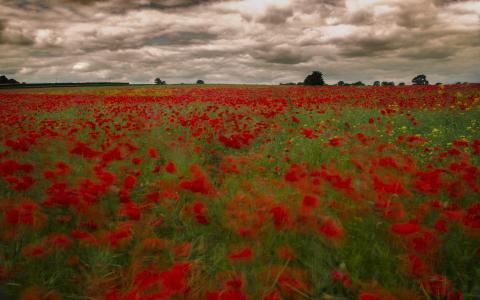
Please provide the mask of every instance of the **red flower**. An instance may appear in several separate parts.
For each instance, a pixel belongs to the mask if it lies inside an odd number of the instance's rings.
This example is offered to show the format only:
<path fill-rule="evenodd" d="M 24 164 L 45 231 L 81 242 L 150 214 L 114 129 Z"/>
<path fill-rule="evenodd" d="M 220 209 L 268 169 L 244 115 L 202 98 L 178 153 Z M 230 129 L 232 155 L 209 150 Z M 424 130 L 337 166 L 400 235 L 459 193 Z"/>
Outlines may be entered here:
<path fill-rule="evenodd" d="M 341 281 L 344 287 L 347 287 L 351 285 L 351 280 L 348 274 L 342 272 L 337 270 L 330 272 L 330 277 L 333 282 L 340 281 Z"/>
<path fill-rule="evenodd" d="M 136 177 L 129 175 L 127 175 L 124 179 L 124 183 L 123 185 L 125 189 L 132 189 L 136 182 Z"/>
<path fill-rule="evenodd" d="M 19 209 L 15 208 L 12 208 L 5 210 L 4 214 L 5 216 L 5 221 L 10 224 L 18 224 L 19 222 L 20 217 L 20 213 Z"/>
<path fill-rule="evenodd" d="M 159 165 L 155 165 L 154 169 L 153 169 L 152 173 L 159 173 L 161 169 L 161 166 Z"/>
<path fill-rule="evenodd" d="M 271 292 L 265 296 L 262 297 L 262 300 L 282 300 L 282 299 L 276 291 L 273 291 Z"/>
<path fill-rule="evenodd" d="M 69 246 L 70 244 L 70 239 L 67 235 L 60 233 L 52 233 L 48 238 L 48 239 L 52 245 L 53 244 L 56 247 L 65 248 Z"/>
<path fill-rule="evenodd" d="M 11 188 L 16 191 L 22 191 L 27 189 L 32 186 L 34 182 L 34 178 L 30 176 L 26 175 L 22 176 L 23 177 L 8 176 L 4 178 L 10 185 Z"/>
<path fill-rule="evenodd" d="M 228 258 L 231 260 L 248 260 L 252 257 L 253 253 L 251 249 L 252 248 L 246 247 L 244 248 L 239 250 L 228 255 Z"/>
<path fill-rule="evenodd" d="M 289 215 L 287 210 L 285 206 L 274 206 L 270 211 L 271 216 L 272 214 L 274 225 L 277 230 L 282 228 L 287 225 L 287 224 L 289 220 Z"/>
<path fill-rule="evenodd" d="M 151 270 L 146 270 L 140 272 L 136 274 L 134 278 L 134 282 L 135 286 L 142 290 L 148 289 L 150 287 L 155 284 L 160 280 L 160 276 L 159 272 L 149 271 Z"/>
<path fill-rule="evenodd" d="M 155 158 L 154 159 L 158 157 L 158 152 L 155 150 L 157 149 L 151 148 L 149 149 L 148 150 L 148 154 L 151 158 Z"/>
<path fill-rule="evenodd" d="M 94 157 L 100 154 L 100 152 L 94 150 L 89 147 L 88 146 L 86 143 L 80 142 L 76 142 L 76 146 L 69 151 L 69 153 L 79 155 L 85 158 L 89 159 Z"/>
<path fill-rule="evenodd" d="M 23 252 L 24 255 L 30 257 L 39 257 L 44 255 L 45 254 L 45 250 L 43 246 L 41 245 L 28 245 L 24 247 L 22 252 Z"/>
<path fill-rule="evenodd" d="M 311 129 L 309 129 L 302 127 L 301 130 L 302 135 L 304 135 L 304 137 L 309 138 L 313 138 L 317 136 L 314 135 L 314 131 Z"/>
<path fill-rule="evenodd" d="M 435 169 L 435 170 L 427 172 L 417 172 L 416 176 L 416 180 L 413 182 L 413 186 L 418 190 L 425 193 L 431 193 L 436 194 L 439 190 L 441 185 L 440 180 L 440 174 L 444 171 L 437 169 Z"/>
<path fill-rule="evenodd" d="M 359 295 L 358 300 L 382 300 L 381 296 L 375 293 L 371 292 L 361 292 Z"/>
<path fill-rule="evenodd" d="M 420 228 L 417 223 L 418 222 L 412 221 L 408 221 L 410 222 L 394 224 L 391 226 L 391 230 L 393 233 L 405 235 L 414 233 L 419 231 L 421 229 Z"/>
<path fill-rule="evenodd" d="M 172 254 L 173 252 L 176 257 L 185 257 L 189 255 L 192 245 L 188 242 L 183 242 L 173 248 L 172 249 Z"/>
<path fill-rule="evenodd" d="M 70 234 L 73 238 L 80 239 L 92 239 L 93 237 L 93 235 L 88 232 L 75 229 L 73 229 Z"/>
<path fill-rule="evenodd" d="M 113 231 L 107 233 L 105 238 L 108 243 L 108 245 L 112 247 L 116 247 L 119 245 L 121 241 L 131 236 L 131 233 L 129 228 L 120 228 L 120 229 Z"/>
<path fill-rule="evenodd" d="M 284 179 L 289 182 L 295 182 L 301 179 L 304 175 L 301 170 L 300 166 L 297 164 L 291 164 L 289 167 L 288 171 L 285 172 Z"/>
<path fill-rule="evenodd" d="M 195 219 L 198 224 L 206 225 L 209 224 L 208 220 L 205 214 L 205 210 L 206 210 L 204 203 L 203 203 L 199 201 L 195 201 L 192 206 L 192 209 L 193 215 Z"/>
<path fill-rule="evenodd" d="M 318 228 L 319 233 L 331 238 L 337 237 L 341 237 L 345 234 L 344 233 L 343 229 L 338 222 L 331 218 L 327 218 Z"/>
<path fill-rule="evenodd" d="M 330 139 L 328 142 L 329 145 L 332 146 L 337 146 L 341 143 L 342 139 L 338 137 L 337 137 Z"/>
<path fill-rule="evenodd" d="M 133 220 L 139 220 L 140 218 L 141 213 L 139 208 L 138 207 L 134 202 L 130 201 L 129 202 L 123 203 L 119 211 L 119 214 L 123 216 L 127 216 L 129 218 Z"/>
<path fill-rule="evenodd" d="M 209 190 L 206 181 L 204 177 L 200 177 L 202 178 L 197 178 L 189 180 L 185 180 L 180 183 L 179 187 L 186 190 L 190 190 L 191 192 L 204 194 L 208 194 Z"/>
<path fill-rule="evenodd" d="M 133 163 L 131 164 L 138 165 L 141 163 L 141 158 L 139 157 L 135 157 L 133 158 L 132 158 L 131 162 Z"/>
<path fill-rule="evenodd" d="M 404 269 L 407 273 L 419 278 L 423 276 L 427 270 L 427 267 L 425 263 L 421 258 L 414 254 L 409 254 L 409 255 L 405 257 L 403 261 L 404 267 Z"/>
<path fill-rule="evenodd" d="M 462 221 L 464 225 L 474 230 L 479 230 L 480 228 L 480 202 L 475 202 L 477 203 L 472 203 L 469 207 Z"/>
<path fill-rule="evenodd" d="M 102 155 L 102 161 L 105 163 L 107 163 L 114 160 L 121 160 L 123 159 L 122 155 L 118 146 L 114 148 L 107 152 Z"/>
<path fill-rule="evenodd" d="M 175 173 L 176 169 L 176 165 L 172 162 L 171 161 L 167 162 L 167 163 L 165 167 L 165 170 L 169 173 Z"/>
<path fill-rule="evenodd" d="M 396 178 L 392 176 L 388 177 L 389 181 L 387 182 L 382 181 L 379 177 L 375 175 L 373 178 L 374 188 L 377 192 L 381 193 L 400 194 L 405 193 L 405 189 L 400 181 Z"/>
<path fill-rule="evenodd" d="M 174 264 L 171 268 L 166 271 L 160 273 L 160 280 L 164 288 L 173 292 L 181 293 L 185 291 L 187 287 L 186 284 L 186 279 L 187 273 L 190 269 L 190 263 L 181 263 L 179 262 Z"/>
<path fill-rule="evenodd" d="M 438 247 L 439 241 L 437 237 L 434 233 L 433 231 L 428 230 L 424 230 L 424 231 L 411 235 L 408 239 L 409 247 L 418 252 L 423 253 L 430 253 L 434 251 Z"/>
<path fill-rule="evenodd" d="M 446 232 L 448 230 L 447 227 L 447 221 L 443 219 L 440 219 L 436 221 L 433 226 L 437 231 L 442 232 Z"/>
<path fill-rule="evenodd" d="M 428 278 L 423 280 L 422 283 L 423 286 L 428 293 L 435 297 L 438 297 L 445 296 L 450 288 L 451 288 L 451 283 L 447 278 L 440 275 L 433 275 Z"/>
<path fill-rule="evenodd" d="M 304 197 L 302 203 L 303 206 L 309 208 L 313 208 L 317 206 L 318 204 L 318 199 L 316 197 L 307 195 L 305 196 Z"/>
<path fill-rule="evenodd" d="M 204 194 L 208 194 L 211 190 L 212 187 L 208 181 L 206 176 L 199 166 L 195 164 L 192 164 L 189 169 L 193 176 L 193 178 L 189 180 L 184 180 L 180 183 L 179 187 L 183 189 L 189 190 L 193 192 Z"/>

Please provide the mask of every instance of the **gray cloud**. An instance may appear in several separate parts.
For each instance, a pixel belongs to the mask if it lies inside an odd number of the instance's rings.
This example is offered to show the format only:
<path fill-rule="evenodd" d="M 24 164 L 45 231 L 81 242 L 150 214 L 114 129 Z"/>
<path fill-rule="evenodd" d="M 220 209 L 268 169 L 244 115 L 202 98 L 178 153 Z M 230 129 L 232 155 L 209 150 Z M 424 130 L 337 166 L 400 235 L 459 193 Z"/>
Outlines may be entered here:
<path fill-rule="evenodd" d="M 254 58 L 262 60 L 269 63 L 282 64 L 290 65 L 295 64 L 303 63 L 308 61 L 311 57 L 307 55 L 300 50 L 291 49 L 287 46 L 281 46 L 272 48 L 269 44 L 268 46 L 262 47 L 252 53 L 252 55 Z"/>
<path fill-rule="evenodd" d="M 5 20 L 0 19 L 0 45 L 3 44 L 9 44 L 17 46 L 28 46 L 33 44 L 33 40 L 28 37 L 20 30 L 10 30 L 8 27 L 7 21 Z"/>
<path fill-rule="evenodd" d="M 374 16 L 373 12 L 370 11 L 365 9 L 363 9 L 354 13 L 348 18 L 346 23 L 356 25 L 372 25 L 375 23 Z"/>
<path fill-rule="evenodd" d="M 398 6 L 399 11 L 395 16 L 396 24 L 401 27 L 404 27 L 410 29 L 420 28 L 421 29 L 429 28 L 433 26 L 438 25 L 438 16 L 435 11 L 436 9 L 433 3 L 429 3 L 428 1 L 414 6 L 407 2 Z"/>
<path fill-rule="evenodd" d="M 185 45 L 202 43 L 206 43 L 210 40 L 214 40 L 217 36 L 215 34 L 207 32 L 176 32 L 157 36 L 147 40 L 146 45 Z"/>
<path fill-rule="evenodd" d="M 256 20 L 259 21 L 257 22 L 270 24 L 277 25 L 285 23 L 289 17 L 293 16 L 293 8 L 291 7 L 281 8 L 275 7 L 271 7 L 273 8 L 267 9 L 266 13 Z"/>
<path fill-rule="evenodd" d="M 168 82 L 192 82 L 200 78 L 210 82 L 242 82 L 273 83 L 303 80 L 306 74 L 317 69 L 323 72 L 328 82 L 361 80 L 369 82 L 377 79 L 384 80 L 407 81 L 417 73 L 426 73 L 431 81 L 445 81 L 452 72 L 456 77 L 453 81 L 479 81 L 480 31 L 480 1 L 414 0 L 373 0 L 367 1 L 341 0 L 232 0 L 228 1 L 198 0 L 21 0 L 2 0 L 0 4 L 0 72 L 7 73 L 19 80 L 28 82 L 102 80 L 124 80 L 134 82 L 151 82 L 152 78 L 159 76 Z"/>
<path fill-rule="evenodd" d="M 465 2 L 469 0 L 435 0 L 433 1 L 435 5 L 439 6 L 452 4 L 456 3 Z"/>
<path fill-rule="evenodd" d="M 402 47 L 408 47 L 401 38 L 395 35 L 390 35 L 386 36 L 373 36 L 357 37 L 355 36 L 346 38 L 336 39 L 331 40 L 340 50 L 340 55 L 347 57 L 374 57 L 384 53 L 392 51 Z"/>
<path fill-rule="evenodd" d="M 118 12 L 121 10 L 149 8 L 154 9 L 164 9 L 187 8 L 205 4 L 209 4 L 217 2 L 227 1 L 229 0 L 131 0 L 127 1 L 121 0 L 48 0 L 44 1 L 34 0 L 24 0 L 20 1 L 16 0 L 4 0 L 5 4 L 12 7 L 17 7 L 28 10 L 49 10 L 59 6 L 66 6 L 70 8 L 77 6 L 84 6 L 101 5 L 105 4 Z"/>

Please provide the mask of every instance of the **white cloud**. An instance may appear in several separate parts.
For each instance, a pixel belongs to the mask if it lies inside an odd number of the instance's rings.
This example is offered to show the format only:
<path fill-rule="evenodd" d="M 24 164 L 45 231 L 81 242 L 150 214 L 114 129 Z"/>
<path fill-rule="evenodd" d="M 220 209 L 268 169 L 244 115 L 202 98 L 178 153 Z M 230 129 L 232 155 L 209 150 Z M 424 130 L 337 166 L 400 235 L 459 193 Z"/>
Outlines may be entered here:
<path fill-rule="evenodd" d="M 75 64 L 74 64 L 72 68 L 75 71 L 83 71 L 88 69 L 90 65 L 88 62 L 79 62 Z"/>

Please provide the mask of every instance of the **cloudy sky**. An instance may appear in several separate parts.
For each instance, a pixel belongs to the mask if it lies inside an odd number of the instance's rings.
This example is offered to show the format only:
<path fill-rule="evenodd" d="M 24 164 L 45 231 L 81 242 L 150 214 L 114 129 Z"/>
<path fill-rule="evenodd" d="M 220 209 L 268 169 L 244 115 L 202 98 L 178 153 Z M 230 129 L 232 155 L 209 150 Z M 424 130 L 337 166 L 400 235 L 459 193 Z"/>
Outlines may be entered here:
<path fill-rule="evenodd" d="M 339 80 L 371 82 L 375 80 L 402 81 L 409 82 L 416 74 L 425 73 L 431 82 L 480 81 L 480 1 L 442 0 L 170 0 L 0 0 L 0 73 L 21 81 L 32 82 L 110 81 L 151 82 L 157 76 L 169 83 L 190 82 L 202 79 L 209 83 L 271 83 L 303 81 L 304 77 L 313 70 L 322 71 L 328 84 Z"/>

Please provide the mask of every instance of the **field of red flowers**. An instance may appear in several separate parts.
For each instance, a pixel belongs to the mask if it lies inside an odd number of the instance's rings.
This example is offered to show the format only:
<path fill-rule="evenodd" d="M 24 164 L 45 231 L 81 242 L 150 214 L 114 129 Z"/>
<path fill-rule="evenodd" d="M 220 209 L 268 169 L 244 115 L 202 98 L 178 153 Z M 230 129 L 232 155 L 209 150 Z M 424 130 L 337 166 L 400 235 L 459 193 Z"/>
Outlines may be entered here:
<path fill-rule="evenodd" d="M 480 84 L 437 86 L 371 87 L 176 86 L 152 87 L 25 89 L 0 91 L 0 297 L 15 299 L 94 299 L 125 300 L 186 299 L 226 300 L 253 299 L 271 300 L 284 299 L 475 299 L 480 293 Z"/>

